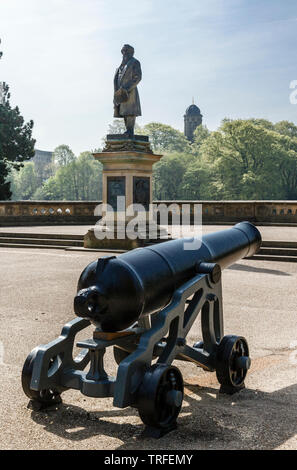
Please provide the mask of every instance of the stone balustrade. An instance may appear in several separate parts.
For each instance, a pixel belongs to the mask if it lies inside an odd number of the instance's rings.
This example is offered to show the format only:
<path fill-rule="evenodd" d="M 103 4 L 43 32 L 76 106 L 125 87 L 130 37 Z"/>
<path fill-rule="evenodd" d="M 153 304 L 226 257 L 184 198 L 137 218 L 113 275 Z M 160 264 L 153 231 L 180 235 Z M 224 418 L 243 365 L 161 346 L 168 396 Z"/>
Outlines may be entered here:
<path fill-rule="evenodd" d="M 99 218 L 94 216 L 94 211 L 99 202 L 96 201 L 0 201 L 0 226 L 35 225 L 49 225 L 86 224 L 95 223 Z"/>
<path fill-rule="evenodd" d="M 261 224 L 297 224 L 297 201 L 158 201 L 158 204 L 162 203 L 167 205 L 167 206 L 174 203 L 181 207 L 184 204 L 189 204 L 192 217 L 195 204 L 202 204 L 202 211 L 203 223 L 208 224 L 220 224 L 236 222 L 244 220 Z"/>
<path fill-rule="evenodd" d="M 180 208 L 184 204 L 189 205 L 188 209 L 193 217 L 194 207 L 195 204 L 202 204 L 203 223 L 208 224 L 227 224 L 239 221 L 246 220 L 260 224 L 282 224 L 289 225 L 293 224 L 297 225 L 297 201 L 155 201 L 155 204 L 164 204 L 168 206 L 172 204 L 177 204 Z M 64 225 L 69 224 L 78 225 L 91 224 L 95 223 L 99 218 L 94 216 L 95 207 L 101 202 L 99 201 L 0 201 L 0 226 L 37 225 Z"/>

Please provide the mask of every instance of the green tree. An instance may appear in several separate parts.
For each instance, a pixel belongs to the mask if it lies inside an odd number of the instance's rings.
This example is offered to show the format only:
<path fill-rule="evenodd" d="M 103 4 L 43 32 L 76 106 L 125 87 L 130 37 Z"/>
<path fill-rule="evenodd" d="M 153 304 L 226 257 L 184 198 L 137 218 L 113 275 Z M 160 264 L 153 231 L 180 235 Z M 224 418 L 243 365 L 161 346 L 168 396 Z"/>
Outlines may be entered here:
<path fill-rule="evenodd" d="M 9 86 L 4 83 L 2 85 L 2 97 L 0 103 L 0 200 L 5 200 L 10 199 L 11 195 L 10 185 L 10 181 L 7 180 L 8 176 L 12 169 L 19 170 L 23 166 L 23 162 L 30 159 L 34 156 L 34 149 L 35 141 L 32 137 L 33 121 L 26 123 L 21 115 L 18 107 L 12 108 L 10 104 Z"/>
<path fill-rule="evenodd" d="M 211 133 L 206 126 L 200 125 L 195 129 L 194 134 L 194 140 L 191 146 L 191 150 L 193 154 L 199 155 L 201 146 L 205 141 L 211 134 Z"/>
<path fill-rule="evenodd" d="M 214 180 L 214 176 L 212 172 L 211 166 L 208 165 L 200 161 L 200 159 L 194 159 L 188 166 L 183 176 L 181 184 L 182 200 L 200 200 L 204 199 L 209 200 L 213 199 L 213 195 L 212 184 Z"/>
<path fill-rule="evenodd" d="M 125 126 L 124 119 L 114 119 L 112 124 L 109 124 L 108 130 L 108 134 L 121 134 L 125 132 L 126 130 Z"/>
<path fill-rule="evenodd" d="M 274 125 L 271 121 L 261 118 L 253 118 L 248 120 L 250 123 L 263 127 L 268 130 L 274 130 Z M 229 122 L 232 120 L 228 120 Z"/>
<path fill-rule="evenodd" d="M 112 123 L 108 125 L 108 134 L 124 134 L 126 130 L 124 119 L 114 119 Z M 93 153 L 102 151 L 102 148 L 106 147 L 105 146 L 106 138 L 106 134 L 102 139 L 101 147 L 93 151 L 95 152 Z M 135 127 L 135 134 L 143 134 L 142 129 L 136 122 Z"/>
<path fill-rule="evenodd" d="M 19 172 L 13 171 L 12 178 L 13 200 L 29 200 L 33 195 L 37 189 L 38 185 L 38 179 L 35 170 L 34 163 L 28 162 L 24 164 L 23 168 L 21 168 Z"/>
<path fill-rule="evenodd" d="M 149 136 L 152 147 L 155 152 L 168 152 L 166 153 L 180 152 L 184 153 L 186 152 L 190 152 L 190 146 L 189 142 L 186 138 L 183 133 L 167 125 L 155 122 L 153 122 L 146 125 L 142 128 L 141 133 Z"/>
<path fill-rule="evenodd" d="M 286 135 L 279 134 L 275 140 L 272 150 L 277 170 L 276 179 L 282 188 L 283 199 L 293 200 L 297 200 L 297 137 L 290 137 Z M 292 135 L 291 132 L 288 133 Z"/>
<path fill-rule="evenodd" d="M 279 133 L 286 136 L 294 138 L 297 138 L 297 127 L 294 123 L 287 121 L 280 121 L 274 125 L 274 130 Z"/>
<path fill-rule="evenodd" d="M 210 164 L 214 177 L 211 183 L 214 198 L 231 199 L 281 199 L 284 195 L 284 189 L 279 176 L 279 160 L 278 156 L 279 146 L 279 134 L 268 129 L 255 120 L 224 120 L 219 130 L 211 135 L 201 147 L 202 160 Z"/>
<path fill-rule="evenodd" d="M 163 157 L 154 167 L 153 188 L 154 186 L 154 198 L 157 200 L 169 200 L 180 199 L 183 197 L 182 186 L 182 181 L 188 165 L 194 157 L 192 155 L 184 154 L 171 154 Z"/>
<path fill-rule="evenodd" d="M 61 191 L 60 185 L 55 176 L 52 176 L 40 187 L 36 190 L 31 199 L 34 200 L 64 200 L 63 195 Z"/>
<path fill-rule="evenodd" d="M 120 118 L 122 119 L 114 119 L 112 123 L 110 124 L 109 125 L 108 130 L 108 134 L 123 134 L 126 130 L 124 119 Z M 141 128 L 136 122 L 135 127 L 135 133 L 137 133 L 141 131 Z"/>
<path fill-rule="evenodd" d="M 33 120 L 26 124 L 23 118 L 20 114 L 18 107 L 12 108 L 9 101 L 10 99 L 9 86 L 3 82 L 0 82 L 0 200 L 9 200 L 12 194 L 10 189 L 11 183 L 8 176 L 13 169 L 19 170 L 22 166 L 22 162 L 33 157 L 35 141 L 32 137 Z M 0 50 L 0 60 L 3 54 Z"/>
<path fill-rule="evenodd" d="M 78 158 L 65 165 L 59 167 L 55 175 L 48 179 L 35 193 L 33 197 L 35 199 L 56 200 L 100 200 L 102 197 L 102 167 L 101 163 L 95 160 L 90 152 L 82 152 Z"/>
<path fill-rule="evenodd" d="M 53 155 L 54 162 L 59 166 L 65 166 L 71 163 L 75 160 L 75 156 L 74 154 L 68 145 L 62 144 L 55 148 Z"/>
<path fill-rule="evenodd" d="M 102 198 L 102 164 L 94 159 L 93 155 L 89 152 L 86 151 L 81 153 L 77 160 L 77 170 L 79 174 L 79 188 L 78 192 L 80 200 L 98 200 Z"/>

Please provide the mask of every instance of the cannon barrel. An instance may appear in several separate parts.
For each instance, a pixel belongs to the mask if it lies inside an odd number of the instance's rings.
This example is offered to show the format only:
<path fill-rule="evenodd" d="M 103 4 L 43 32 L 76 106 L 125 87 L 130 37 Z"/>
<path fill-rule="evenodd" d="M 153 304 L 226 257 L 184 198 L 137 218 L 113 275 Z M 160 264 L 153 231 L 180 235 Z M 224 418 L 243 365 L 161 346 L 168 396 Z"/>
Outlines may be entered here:
<path fill-rule="evenodd" d="M 74 308 L 76 315 L 90 319 L 101 330 L 107 332 L 121 331 L 136 322 L 139 318 L 156 312 L 165 307 L 171 300 L 175 290 L 198 273 L 200 263 L 214 263 L 223 269 L 233 264 L 241 258 L 252 256 L 259 248 L 261 244 L 261 235 L 255 226 L 248 222 L 242 222 L 229 229 L 205 235 L 200 241 L 200 247 L 192 250 L 188 244 L 187 250 L 185 243 L 193 242 L 194 238 L 173 240 L 142 248 L 138 248 L 122 254 L 117 257 L 113 256 L 102 258 L 89 264 L 81 274 L 78 284 L 78 292 L 74 301 Z"/>

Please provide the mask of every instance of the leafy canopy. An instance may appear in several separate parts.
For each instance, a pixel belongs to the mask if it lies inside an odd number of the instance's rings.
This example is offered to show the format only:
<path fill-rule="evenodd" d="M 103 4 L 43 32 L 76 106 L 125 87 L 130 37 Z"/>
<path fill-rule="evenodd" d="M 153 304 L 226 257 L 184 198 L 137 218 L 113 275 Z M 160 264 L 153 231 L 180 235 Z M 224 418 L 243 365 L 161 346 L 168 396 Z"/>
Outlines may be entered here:
<path fill-rule="evenodd" d="M 8 84 L 4 83 L 0 83 L 1 88 L 0 111 L 0 200 L 6 200 L 11 197 L 10 182 L 7 178 L 12 169 L 19 170 L 23 166 L 23 162 L 30 159 L 34 156 L 34 149 L 35 141 L 32 137 L 33 121 L 25 122 L 17 106 L 13 108 L 10 104 L 10 96 Z M 0 53 L 1 60 L 2 53 Z"/>
<path fill-rule="evenodd" d="M 189 143 L 180 131 L 159 123 L 152 123 L 137 129 L 137 133 L 149 135 L 154 151 L 165 155 L 154 167 L 153 182 L 155 200 L 212 200 L 281 199 L 297 199 L 297 126 L 287 121 L 282 121 L 275 124 L 267 120 L 266 119 L 236 120 L 224 119 L 218 130 L 211 133 L 205 126 L 200 126 L 196 129 L 193 144 Z M 102 196 L 102 168 L 100 163 L 95 160 L 90 152 L 83 152 L 77 159 L 67 145 L 60 145 L 55 151 L 56 164 L 53 169 L 53 175 L 40 186 L 40 178 L 35 192 L 36 180 L 31 164 L 27 164 L 18 175 L 15 171 L 12 181 L 14 196 L 23 199 L 29 198 L 52 200 L 100 200 Z M 112 125 L 111 130 L 122 132 L 118 126 L 122 125 L 120 121 Z"/>

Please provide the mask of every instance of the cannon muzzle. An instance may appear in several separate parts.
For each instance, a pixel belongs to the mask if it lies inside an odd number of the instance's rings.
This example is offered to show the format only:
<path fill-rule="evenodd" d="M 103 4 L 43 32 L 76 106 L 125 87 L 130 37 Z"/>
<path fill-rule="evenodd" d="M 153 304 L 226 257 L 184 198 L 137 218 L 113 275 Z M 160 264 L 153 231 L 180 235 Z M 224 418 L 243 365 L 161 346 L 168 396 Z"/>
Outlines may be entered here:
<path fill-rule="evenodd" d="M 78 292 L 75 298 L 74 307 L 76 315 L 90 319 L 95 325 L 103 331 L 110 332 L 120 331 L 132 325 L 141 317 L 154 313 L 165 307 L 171 300 L 175 290 L 184 283 L 198 274 L 209 273 L 212 282 L 218 282 L 221 271 L 242 258 L 251 256 L 257 252 L 261 244 L 261 234 L 254 225 L 248 222 L 242 222 L 229 229 L 205 235 L 198 241 L 199 248 L 189 249 L 189 244 L 196 240 L 192 238 L 173 240 L 143 248 L 139 248 L 120 255 L 102 258 L 89 264 L 81 274 L 78 284 Z"/>

